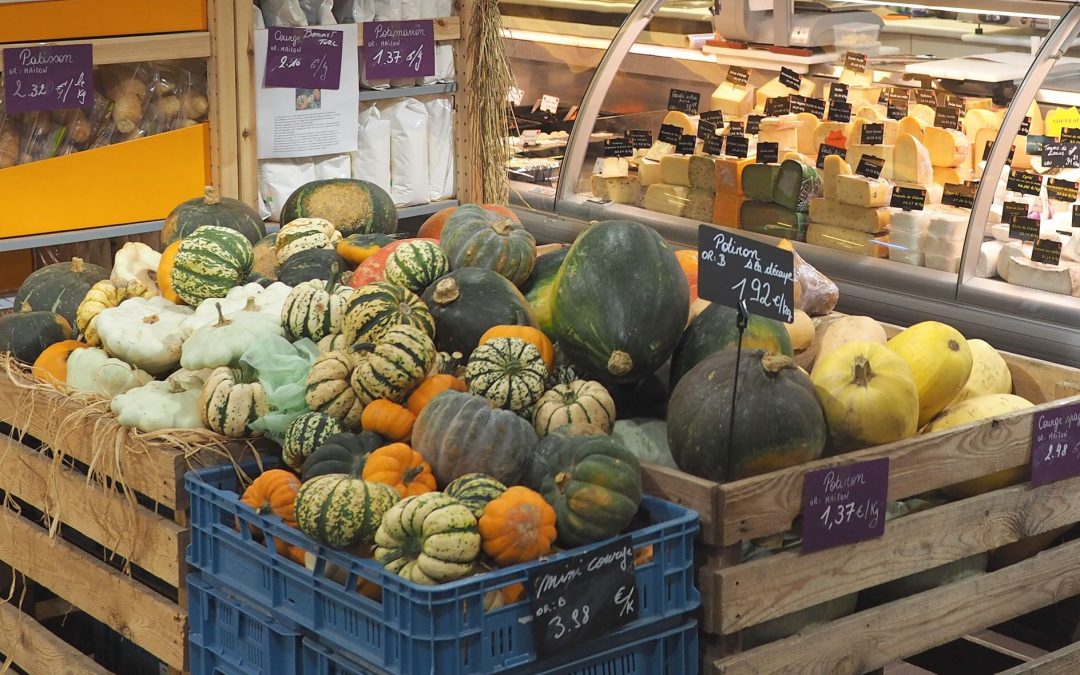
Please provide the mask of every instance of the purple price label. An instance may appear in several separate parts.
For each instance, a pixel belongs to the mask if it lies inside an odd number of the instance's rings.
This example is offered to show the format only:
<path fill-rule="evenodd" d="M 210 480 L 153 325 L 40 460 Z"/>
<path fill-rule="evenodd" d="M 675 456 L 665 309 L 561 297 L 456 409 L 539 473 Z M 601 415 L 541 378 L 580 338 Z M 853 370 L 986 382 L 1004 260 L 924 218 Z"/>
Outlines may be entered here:
<path fill-rule="evenodd" d="M 1031 481 L 1033 485 L 1040 486 L 1080 474 L 1080 404 L 1071 404 L 1038 413 L 1033 418 L 1032 434 Z"/>
<path fill-rule="evenodd" d="M 881 458 L 847 466 L 841 466 L 809 472 L 805 475 L 803 494 L 802 552 L 807 553 L 879 537 L 884 533 L 889 471 L 889 458 Z"/>
<path fill-rule="evenodd" d="M 337 90 L 340 86 L 343 39 L 343 31 L 310 28 L 276 27 L 269 29 L 264 83 L 265 87 L 281 87 Z"/>
<path fill-rule="evenodd" d="M 88 44 L 55 46 L 35 46 L 8 48 L 3 49 L 4 94 L 8 113 L 18 113 L 93 106 L 93 61 L 92 46 Z"/>
<path fill-rule="evenodd" d="M 430 19 L 409 21 L 385 21 L 367 22 L 363 24 L 364 76 L 370 80 L 431 76 L 435 75 L 435 53 L 434 22 Z"/>

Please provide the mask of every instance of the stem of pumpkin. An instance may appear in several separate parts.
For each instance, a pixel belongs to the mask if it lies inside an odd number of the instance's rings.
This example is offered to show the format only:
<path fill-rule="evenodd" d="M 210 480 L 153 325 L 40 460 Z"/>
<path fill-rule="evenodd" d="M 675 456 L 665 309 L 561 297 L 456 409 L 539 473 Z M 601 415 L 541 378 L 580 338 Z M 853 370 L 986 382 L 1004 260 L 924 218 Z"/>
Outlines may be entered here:
<path fill-rule="evenodd" d="M 508 218 L 504 218 L 497 221 L 492 225 L 492 229 L 499 235 L 505 236 L 511 230 L 512 224 Z"/>
<path fill-rule="evenodd" d="M 867 387 L 873 378 L 873 374 L 869 360 L 862 355 L 858 355 L 854 362 L 854 376 L 853 380 L 856 385 L 862 387 Z"/>
<path fill-rule="evenodd" d="M 85 271 L 85 265 L 83 260 L 79 257 L 72 257 L 70 265 L 70 271 L 77 273 L 81 273 Z"/>
<path fill-rule="evenodd" d="M 412 467 L 404 472 L 402 478 L 402 484 L 407 485 L 415 480 L 420 475 L 423 473 L 425 467 L 421 466 Z"/>
<path fill-rule="evenodd" d="M 557 489 L 563 493 L 565 484 L 568 483 L 571 478 L 570 474 L 566 472 L 560 472 L 556 474 L 554 481 Z"/>
<path fill-rule="evenodd" d="M 439 280 L 437 284 L 434 295 L 434 299 L 437 304 L 442 305 L 451 303 L 458 299 L 460 295 L 460 290 L 456 282 L 453 278 Z"/>
<path fill-rule="evenodd" d="M 618 350 L 611 353 L 607 366 L 608 372 L 612 375 L 619 377 L 629 374 L 633 368 L 633 362 L 632 358 L 627 352 Z"/>
<path fill-rule="evenodd" d="M 790 358 L 782 354 L 767 352 L 761 359 L 762 366 L 767 373 L 771 374 L 775 374 L 795 363 Z"/>
<path fill-rule="evenodd" d="M 218 322 L 213 327 L 223 327 L 231 324 L 231 321 L 225 318 L 220 301 L 215 303 L 217 313 L 219 318 Z M 253 302 L 253 298 L 249 298 L 249 301 Z"/>
<path fill-rule="evenodd" d="M 210 206 L 219 204 L 221 200 L 220 196 L 217 190 L 214 186 L 206 186 L 204 189 L 204 204 Z"/>

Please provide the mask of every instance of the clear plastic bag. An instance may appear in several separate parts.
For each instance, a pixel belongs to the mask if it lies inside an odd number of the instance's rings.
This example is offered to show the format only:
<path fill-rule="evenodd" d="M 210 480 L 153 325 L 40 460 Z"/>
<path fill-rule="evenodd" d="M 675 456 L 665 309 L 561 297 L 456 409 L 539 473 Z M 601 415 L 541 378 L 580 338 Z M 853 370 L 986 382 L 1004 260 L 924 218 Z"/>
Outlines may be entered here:
<path fill-rule="evenodd" d="M 240 359 L 241 363 L 253 368 L 264 389 L 270 412 L 249 425 L 252 430 L 262 432 L 273 440 L 280 441 L 292 420 L 297 416 L 307 411 L 305 396 L 307 374 L 319 354 L 318 345 L 306 338 L 290 343 L 285 338 L 274 336 L 258 341 L 246 350 Z"/>

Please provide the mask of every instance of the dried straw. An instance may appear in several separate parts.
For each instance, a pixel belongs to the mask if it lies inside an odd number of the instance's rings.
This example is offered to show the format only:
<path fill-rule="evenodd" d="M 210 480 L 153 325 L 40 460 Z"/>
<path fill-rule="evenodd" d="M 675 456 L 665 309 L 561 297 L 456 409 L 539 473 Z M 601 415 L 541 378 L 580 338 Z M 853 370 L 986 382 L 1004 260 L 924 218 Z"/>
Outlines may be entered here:
<path fill-rule="evenodd" d="M 508 131 L 508 108 L 507 97 L 512 81 L 510 63 L 505 48 L 498 0 L 477 0 L 471 38 L 471 71 L 469 79 L 476 108 L 469 120 L 469 138 L 479 149 L 480 160 L 482 201 L 486 203 L 506 204 L 509 196 L 509 184 L 506 171 L 506 163 L 509 156 Z"/>

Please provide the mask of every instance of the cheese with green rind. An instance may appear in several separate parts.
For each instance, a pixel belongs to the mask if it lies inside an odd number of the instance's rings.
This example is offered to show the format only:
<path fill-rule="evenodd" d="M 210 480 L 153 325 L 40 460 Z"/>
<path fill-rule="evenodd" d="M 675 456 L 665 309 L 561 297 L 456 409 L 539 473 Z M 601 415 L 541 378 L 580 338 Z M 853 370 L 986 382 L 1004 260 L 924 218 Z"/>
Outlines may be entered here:
<path fill-rule="evenodd" d="M 814 166 L 794 160 L 786 160 L 780 166 L 778 172 L 774 189 L 773 200 L 778 204 L 794 211 L 806 212 L 809 208 L 811 199 L 821 195 L 822 188 L 820 175 Z"/>
<path fill-rule="evenodd" d="M 844 203 L 834 200 L 822 198 L 816 198 L 811 201 L 809 213 L 810 222 L 841 226 L 867 233 L 878 233 L 886 231 L 889 225 L 890 214 L 887 208 L 867 208 Z"/>
<path fill-rule="evenodd" d="M 743 169 L 742 182 L 743 191 L 748 199 L 771 202 L 774 196 L 774 188 L 780 164 L 750 164 Z"/>
<path fill-rule="evenodd" d="M 892 192 L 892 185 L 887 181 L 880 179 L 871 179 L 864 176 L 853 175 L 837 176 L 836 191 L 836 199 L 840 202 L 854 206 L 866 208 L 884 207 L 889 205 Z"/>
<path fill-rule="evenodd" d="M 803 240 L 806 227 L 809 221 L 807 213 L 803 212 L 797 212 L 773 203 L 754 200 L 747 200 L 742 205 L 740 212 L 740 228 L 747 231 L 795 240 Z"/>

